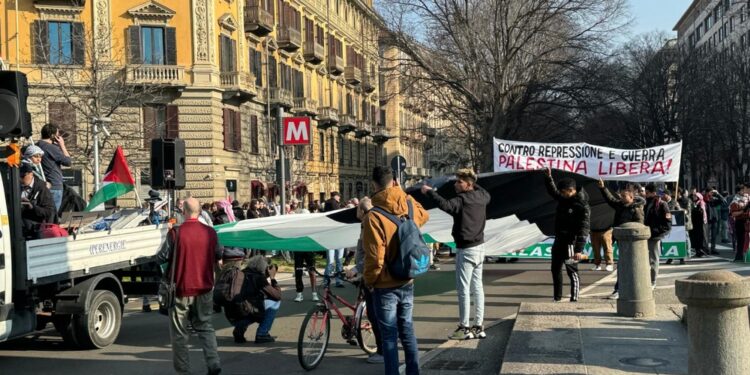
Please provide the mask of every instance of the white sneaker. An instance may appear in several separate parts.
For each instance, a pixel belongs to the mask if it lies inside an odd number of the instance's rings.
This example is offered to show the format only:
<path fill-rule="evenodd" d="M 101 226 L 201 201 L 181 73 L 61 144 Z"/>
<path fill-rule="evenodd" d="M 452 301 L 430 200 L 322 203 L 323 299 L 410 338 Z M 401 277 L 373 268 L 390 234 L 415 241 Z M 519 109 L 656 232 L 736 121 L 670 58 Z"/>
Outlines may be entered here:
<path fill-rule="evenodd" d="M 319 300 L 319 298 L 317 292 L 313 292 L 311 298 L 313 302 L 318 302 Z"/>
<path fill-rule="evenodd" d="M 606 298 L 611 300 L 615 300 L 619 299 L 619 292 L 617 291 L 613 291 L 613 293 L 609 296 Z"/>
<path fill-rule="evenodd" d="M 613 265 L 609 264 L 605 266 L 607 267 L 605 268 L 607 272 L 613 272 L 614 270 L 614 269 Z"/>
<path fill-rule="evenodd" d="M 297 293 L 295 299 L 294 297 L 294 302 L 302 302 L 304 300 L 303 295 L 303 293 L 299 292 L 301 293 Z"/>
<path fill-rule="evenodd" d="M 591 269 L 594 271 L 600 271 L 602 270 L 601 265 L 596 265 Z"/>

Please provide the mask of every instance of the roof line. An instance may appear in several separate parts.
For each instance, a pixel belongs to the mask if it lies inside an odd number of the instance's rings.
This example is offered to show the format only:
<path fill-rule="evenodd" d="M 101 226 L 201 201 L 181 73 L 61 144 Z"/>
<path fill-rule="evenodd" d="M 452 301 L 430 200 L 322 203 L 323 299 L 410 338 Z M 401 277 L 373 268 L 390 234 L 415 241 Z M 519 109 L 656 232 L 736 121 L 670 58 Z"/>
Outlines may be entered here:
<path fill-rule="evenodd" d="M 703 0 L 693 0 L 693 1 L 686 11 L 685 11 L 672 30 L 674 31 L 678 31 L 679 26 L 683 23 L 689 14 L 696 8 L 698 4 L 698 3 Z"/>

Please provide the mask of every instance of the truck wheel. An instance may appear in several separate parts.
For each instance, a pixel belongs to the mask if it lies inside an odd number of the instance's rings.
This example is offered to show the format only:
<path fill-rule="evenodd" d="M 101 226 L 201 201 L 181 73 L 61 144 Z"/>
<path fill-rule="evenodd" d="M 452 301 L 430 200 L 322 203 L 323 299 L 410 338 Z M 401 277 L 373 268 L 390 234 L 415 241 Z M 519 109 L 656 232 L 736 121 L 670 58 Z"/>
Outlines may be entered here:
<path fill-rule="evenodd" d="M 76 340 L 81 348 L 103 348 L 112 344 L 116 339 L 119 333 L 122 317 L 122 313 L 120 304 L 117 298 L 111 291 L 105 290 L 97 290 L 92 293 L 91 298 L 90 309 L 86 314 L 80 315 L 75 315 L 73 319 L 73 329 Z"/>
<path fill-rule="evenodd" d="M 56 314 L 52 317 L 52 321 L 55 328 L 62 337 L 63 340 L 66 345 L 73 348 L 77 348 L 78 346 L 73 330 L 72 323 L 72 315 L 68 314 L 62 314 L 58 315 Z"/>

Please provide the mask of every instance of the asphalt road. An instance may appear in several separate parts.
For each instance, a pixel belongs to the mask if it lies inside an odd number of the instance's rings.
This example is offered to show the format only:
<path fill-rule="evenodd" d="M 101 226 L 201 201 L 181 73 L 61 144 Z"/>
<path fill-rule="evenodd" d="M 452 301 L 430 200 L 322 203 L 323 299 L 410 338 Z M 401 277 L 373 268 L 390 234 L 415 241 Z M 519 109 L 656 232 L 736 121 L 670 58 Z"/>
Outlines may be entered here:
<path fill-rule="evenodd" d="M 167 318 L 155 312 L 140 313 L 140 300 L 128 304 L 119 337 L 115 344 L 105 349 L 85 351 L 67 349 L 56 332 L 51 328 L 32 336 L 0 344 L 0 369 L 6 374 L 118 374 L 131 375 L 172 373 Z M 306 290 L 306 302 L 294 303 L 293 281 L 283 274 L 284 300 L 271 333 L 278 337 L 276 344 L 258 345 L 252 343 L 256 326 L 251 326 L 247 334 L 248 344 L 235 344 L 232 339 L 231 328 L 222 314 L 213 315 L 224 374 L 305 374 L 297 361 L 296 344 L 300 325 L 306 311 L 313 305 Z M 552 288 L 548 262 L 523 260 L 516 263 L 504 264 L 485 264 L 484 277 L 486 301 L 486 324 L 514 314 L 520 301 L 547 302 L 551 300 Z M 441 271 L 432 271 L 416 280 L 414 319 L 421 355 L 445 342 L 447 337 L 456 327 L 458 314 L 456 302 L 455 279 L 452 264 L 441 264 Z M 335 374 L 354 373 L 358 375 L 382 374 L 382 366 L 364 363 L 366 356 L 359 348 L 349 345 L 341 338 L 339 321 L 332 321 L 331 339 L 325 359 L 314 372 Z M 583 288 L 604 278 L 610 273 L 588 271 L 589 265 L 581 264 Z M 195 347 L 190 351 L 194 374 L 206 373 L 200 349 Z M 353 297 L 355 290 L 351 285 L 344 289 L 334 290 L 349 298 Z"/>

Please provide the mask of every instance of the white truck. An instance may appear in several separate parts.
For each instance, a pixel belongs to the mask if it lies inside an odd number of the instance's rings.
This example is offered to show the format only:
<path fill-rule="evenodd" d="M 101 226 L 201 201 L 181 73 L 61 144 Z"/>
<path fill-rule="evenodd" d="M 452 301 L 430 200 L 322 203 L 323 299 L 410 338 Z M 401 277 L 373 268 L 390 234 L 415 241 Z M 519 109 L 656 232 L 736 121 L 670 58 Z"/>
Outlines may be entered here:
<path fill-rule="evenodd" d="M 147 276 L 148 272 L 137 272 L 134 267 L 152 262 L 166 236 L 167 225 L 96 231 L 71 236 L 25 241 L 21 231 L 20 185 L 17 168 L 0 163 L 0 274 L 0 342 L 23 336 L 40 329 L 52 322 L 67 344 L 82 348 L 103 348 L 113 343 L 119 334 L 123 310 L 128 294 L 156 295 L 156 283 L 134 283 L 135 276 Z M 131 281 L 123 282 L 129 275 Z"/>

